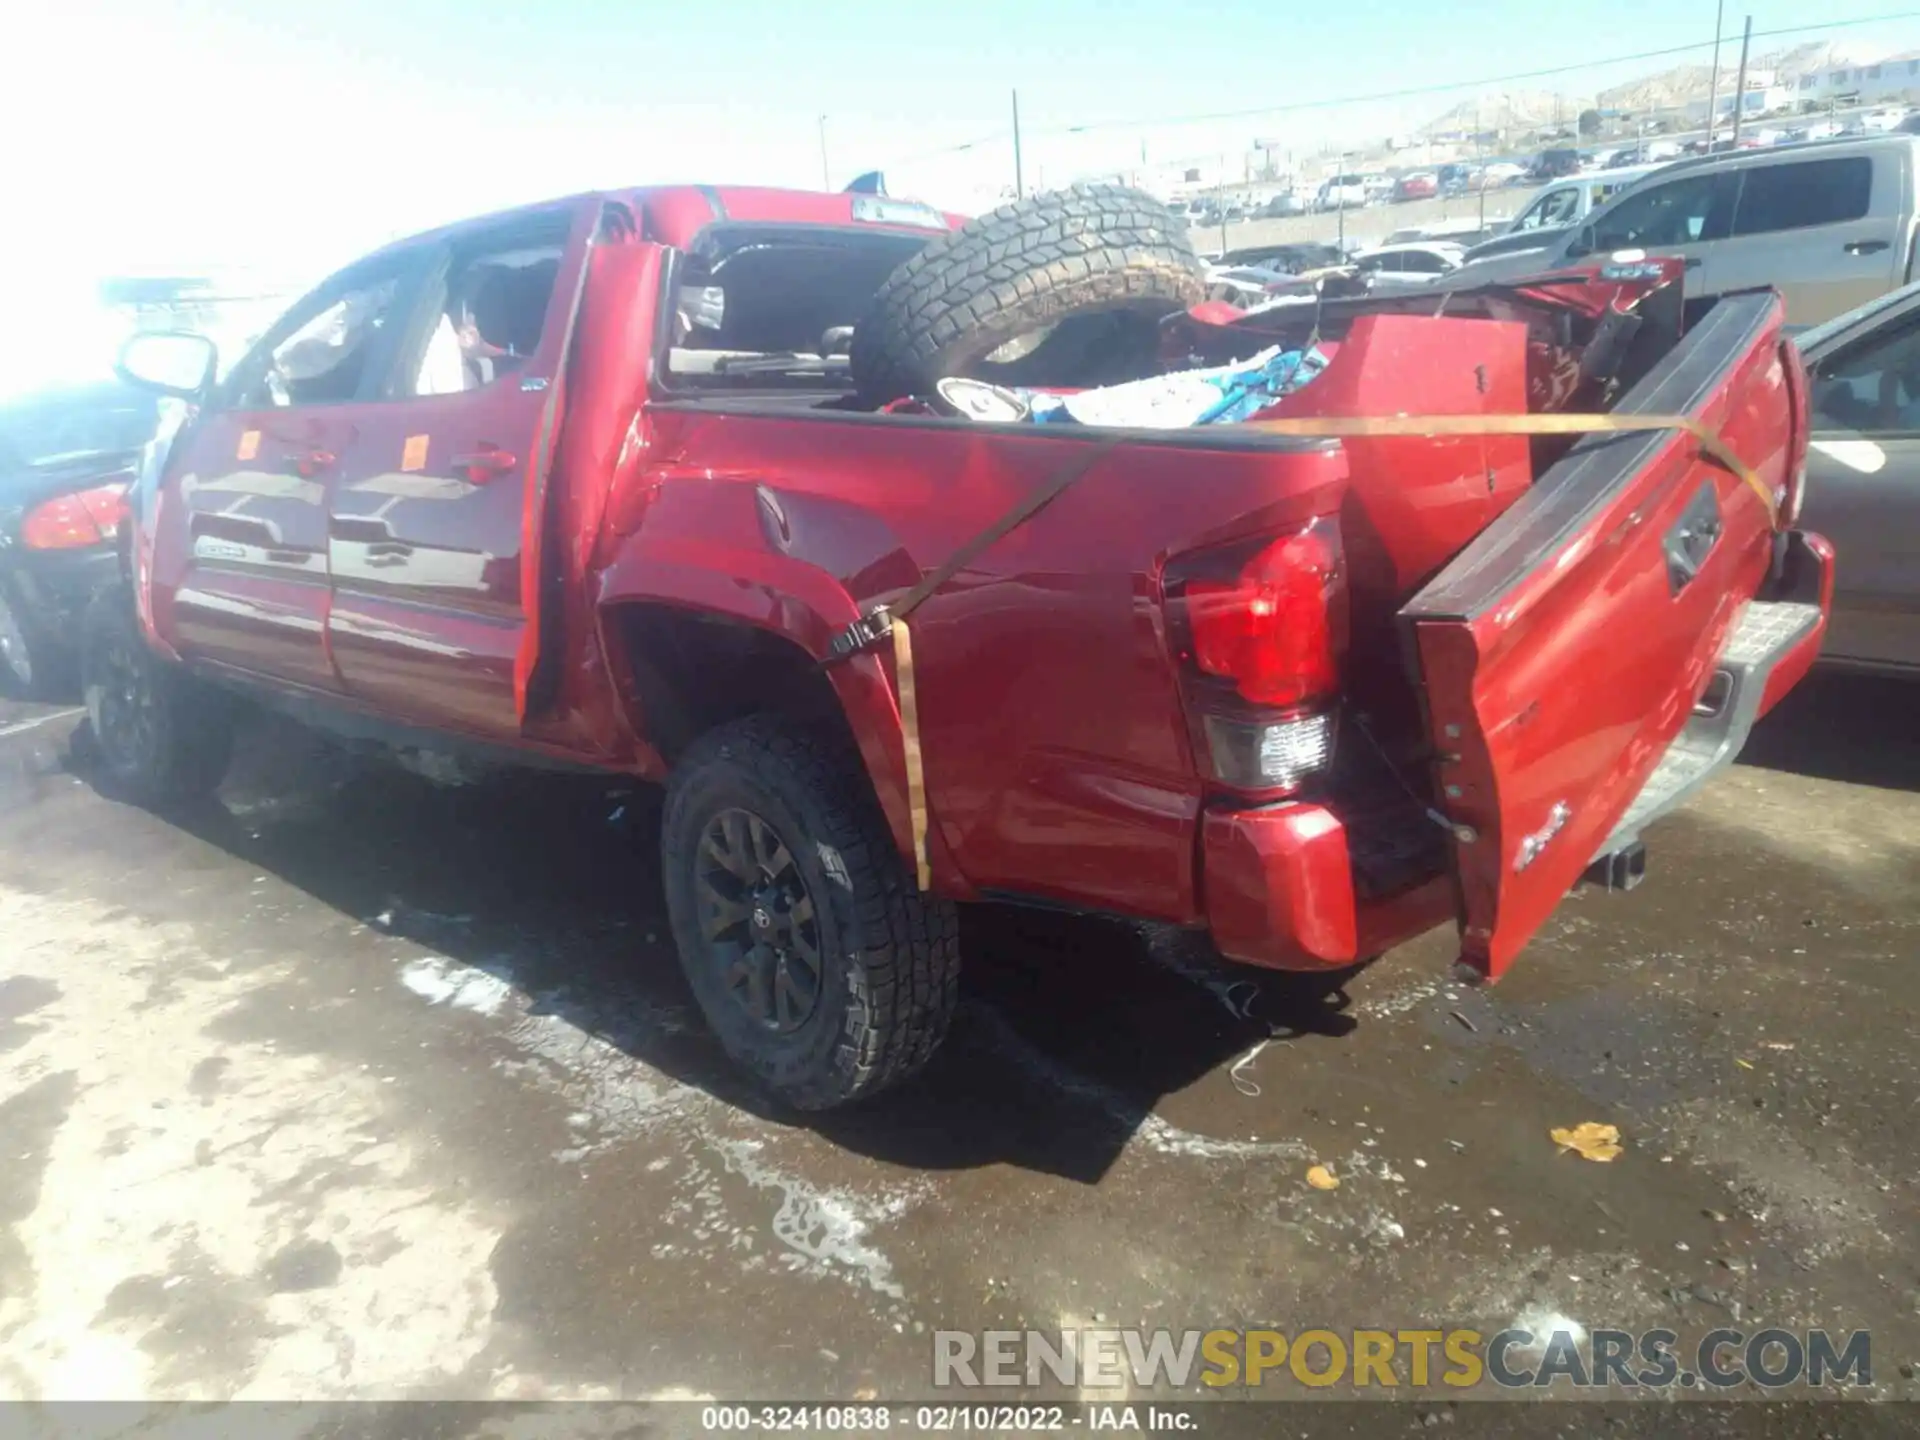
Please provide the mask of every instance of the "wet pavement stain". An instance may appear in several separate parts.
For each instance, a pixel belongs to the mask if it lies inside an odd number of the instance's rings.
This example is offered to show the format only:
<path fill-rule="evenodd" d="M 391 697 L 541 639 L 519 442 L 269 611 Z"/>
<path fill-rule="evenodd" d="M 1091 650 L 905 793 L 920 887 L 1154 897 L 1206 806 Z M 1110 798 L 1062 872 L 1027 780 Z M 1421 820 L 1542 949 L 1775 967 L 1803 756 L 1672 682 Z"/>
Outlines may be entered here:
<path fill-rule="evenodd" d="M 0 1101 L 0 1147 L 4 1147 L 4 1163 L 0 1163 L 0 1317 L 6 1314 L 5 1301 L 30 1305 L 37 1276 L 32 1258 L 16 1232 L 19 1225 L 34 1214 L 41 1201 L 48 1156 L 55 1135 L 66 1121 L 78 1086 L 77 1074 L 67 1071 L 44 1076 Z M 0 1337 L 11 1327 L 0 1318 Z"/>
<path fill-rule="evenodd" d="M 1631 896 L 1573 896 L 1498 988 L 1470 992 L 1448 982 L 1449 937 L 1436 934 L 1352 972 L 1305 978 L 1227 967 L 1192 938 L 1127 924 L 989 909 L 967 913 L 964 1001 L 947 1046 L 919 1084 L 844 1113 L 796 1116 L 741 1081 L 703 1030 L 666 939 L 643 798 L 590 780 L 519 780 L 449 791 L 281 731 L 252 741 L 219 805 L 168 821 L 108 805 L 83 785 L 0 791 L 0 897 L 61 1003 L 0 1065 L 9 1085 L 67 1055 L 85 1028 L 119 995 L 179 1058 L 149 1103 L 86 1115 L 88 1153 L 128 1169 L 125 1208 L 175 1239 L 85 1320 L 45 1315 L 22 1371 L 44 1394 L 78 1382 L 54 1360 L 53 1340 L 159 1323 L 181 1236 L 219 1258 L 187 1323 L 208 1333 L 124 1372 L 145 1393 L 256 1392 L 534 1396 L 928 1394 L 932 1330 L 1067 1324 L 1482 1326 L 1562 1314 L 1590 1327 L 1831 1324 L 1874 1328 L 1877 1396 L 1911 1393 L 1897 1365 L 1920 1348 L 1920 1217 L 1909 1135 L 1919 1084 L 1909 955 L 1920 920 L 1920 802 L 1902 759 L 1833 753 L 1896 741 L 1860 718 L 1891 694 L 1840 683 L 1841 699 L 1793 696 L 1741 766 L 1649 836 L 1653 871 Z M 1562 1155 L 1546 1131 L 1589 1119 L 1620 1125 L 1627 1151 L 1609 1166 Z M 165 1161 L 233 1191 L 211 1208 L 146 1177 Z M 438 1339 L 383 1365 L 378 1340 L 402 1312 Z M 85 995 L 50 955 L 127 977 Z M 1461 1424 L 1437 1407 L 1403 1418 L 1414 1430 Z M 113 879 L 136 864 L 146 879 L 134 904 Z M 1306 1183 L 1315 1163 L 1340 1176 L 1333 1192 Z M 1629 1415 L 1607 1433 L 1668 1433 Z M 228 1344 L 244 1314 L 262 1343 Z"/>
<path fill-rule="evenodd" d="M 51 980 L 27 975 L 0 976 L 0 1053 L 25 1044 L 41 1027 L 37 1024 L 27 1023 L 25 1018 L 56 1002 L 61 995 L 60 987 Z"/>

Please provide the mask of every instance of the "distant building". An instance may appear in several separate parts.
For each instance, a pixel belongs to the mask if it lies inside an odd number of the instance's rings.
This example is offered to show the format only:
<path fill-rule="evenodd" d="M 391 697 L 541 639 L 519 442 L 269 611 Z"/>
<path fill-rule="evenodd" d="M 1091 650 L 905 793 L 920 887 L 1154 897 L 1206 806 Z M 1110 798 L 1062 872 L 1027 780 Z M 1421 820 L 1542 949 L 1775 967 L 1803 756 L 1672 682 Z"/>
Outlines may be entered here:
<path fill-rule="evenodd" d="M 1794 78 L 1763 69 L 1748 71 L 1744 90 L 1739 98 L 1739 110 L 1743 118 L 1751 118 L 1770 111 L 1792 108 L 1798 99 Z M 1731 119 L 1735 113 L 1736 101 L 1730 77 L 1722 70 L 1723 86 L 1715 98 L 1713 119 L 1717 122 Z M 1687 104 L 1683 110 L 1690 123 L 1704 122 L 1707 115 L 1707 100 L 1703 97 Z"/>
<path fill-rule="evenodd" d="M 1872 104 L 1900 100 L 1920 99 L 1920 52 L 1908 51 L 1873 63 L 1837 65 L 1787 78 L 1786 86 L 1791 104 L 1807 106 L 1834 104 Z"/>

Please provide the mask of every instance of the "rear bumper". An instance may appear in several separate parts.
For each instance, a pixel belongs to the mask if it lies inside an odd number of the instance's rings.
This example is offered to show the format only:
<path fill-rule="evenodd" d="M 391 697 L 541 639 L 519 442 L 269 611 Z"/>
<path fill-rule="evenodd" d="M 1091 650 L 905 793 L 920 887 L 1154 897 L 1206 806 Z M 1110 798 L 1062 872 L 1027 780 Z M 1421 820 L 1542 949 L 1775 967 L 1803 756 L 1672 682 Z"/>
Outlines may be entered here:
<path fill-rule="evenodd" d="M 1743 609 L 1725 642 L 1699 706 L 1593 859 L 1596 867 L 1636 846 L 1647 826 L 1680 806 L 1707 781 L 1737 758 L 1756 723 L 1807 674 L 1817 658 L 1832 605 L 1832 549 L 1822 537 L 1795 533 L 1787 537 L 1779 581 Z"/>
<path fill-rule="evenodd" d="M 1354 884 L 1362 841 L 1333 808 L 1312 803 L 1291 803 L 1254 810 L 1207 810 L 1202 820 L 1201 853 L 1206 924 L 1220 952 L 1243 963 L 1292 970 L 1345 967 L 1456 919 L 1457 905 L 1452 875 L 1440 874 L 1378 899 L 1362 895 Z M 1756 722 L 1806 674 L 1818 655 L 1832 596 L 1832 548 L 1819 537 L 1796 533 L 1785 538 L 1778 578 L 1742 611 L 1724 644 L 1700 711 L 1694 715 L 1594 858 L 1596 864 L 1633 849 L 1645 827 L 1673 809 L 1737 756 Z M 1415 810 L 1407 814 L 1407 824 L 1430 823 Z"/>
<path fill-rule="evenodd" d="M 1298 803 L 1251 811 L 1209 810 L 1202 821 L 1202 852 L 1207 926 L 1218 949 L 1229 958 L 1253 965 L 1292 970 L 1340 968 L 1377 954 L 1454 918 L 1455 903 L 1451 878 L 1443 874 L 1380 898 L 1362 897 L 1355 889 L 1355 842 L 1343 820 L 1326 806 Z"/>

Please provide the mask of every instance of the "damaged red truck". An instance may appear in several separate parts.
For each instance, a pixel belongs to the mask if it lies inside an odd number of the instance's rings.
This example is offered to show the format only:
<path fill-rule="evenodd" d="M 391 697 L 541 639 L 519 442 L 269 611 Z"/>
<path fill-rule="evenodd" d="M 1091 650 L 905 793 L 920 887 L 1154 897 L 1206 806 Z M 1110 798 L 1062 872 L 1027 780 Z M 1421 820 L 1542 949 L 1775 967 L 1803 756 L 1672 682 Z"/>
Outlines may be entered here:
<path fill-rule="evenodd" d="M 1748 474 L 1681 428 L 1594 435 L 1294 436 L 1247 424 L 1146 430 L 978 422 L 936 404 L 861 393 L 843 358 L 881 286 L 916 254 L 921 272 L 966 251 L 946 217 L 875 197 L 683 186 L 584 197 L 446 228 L 361 260 L 299 303 L 220 382 L 203 341 L 136 338 L 122 372 L 185 401 L 131 496 L 127 581 L 93 608 L 83 667 L 105 777 L 135 798 L 161 803 L 218 785 L 241 695 L 390 746 L 614 771 L 666 782 L 662 853 L 675 938 L 694 993 L 729 1053 L 792 1103 L 819 1108 L 875 1091 L 923 1065 L 950 1019 L 958 970 L 956 901 L 1036 902 L 1202 929 L 1234 960 L 1282 968 L 1346 967 L 1451 920 L 1467 967 L 1496 978 L 1582 875 L 1630 885 L 1643 861 L 1640 830 L 1731 756 L 1817 652 L 1832 580 L 1826 544 L 1793 528 L 1807 435 L 1806 383 L 1770 292 L 1723 297 L 1683 333 L 1678 266 L 1627 257 L 1520 284 L 1228 313 L 1206 306 L 1154 320 L 1149 371 L 1236 361 L 1276 345 L 1323 347 L 1326 371 L 1257 418 L 1558 413 L 1688 417 L 1716 433 Z M 1079 480 L 962 566 L 910 621 L 925 811 L 913 807 L 893 646 L 858 644 L 860 624 L 1069 468 Z M 1125 318 L 1131 281 L 1107 279 L 1108 313 Z"/>

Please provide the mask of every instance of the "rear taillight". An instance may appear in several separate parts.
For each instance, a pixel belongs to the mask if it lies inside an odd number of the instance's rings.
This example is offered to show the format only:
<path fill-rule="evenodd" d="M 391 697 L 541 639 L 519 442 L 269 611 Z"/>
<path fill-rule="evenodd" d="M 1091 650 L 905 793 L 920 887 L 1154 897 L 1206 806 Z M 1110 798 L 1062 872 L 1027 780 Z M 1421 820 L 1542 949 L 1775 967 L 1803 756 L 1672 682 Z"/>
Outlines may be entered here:
<path fill-rule="evenodd" d="M 1184 670 L 1183 683 L 1196 738 L 1220 783 L 1248 791 L 1291 790 L 1330 763 L 1333 746 L 1332 702 L 1336 698 L 1347 633 L 1347 582 L 1337 522 L 1324 516 L 1284 537 L 1182 557 L 1168 567 L 1166 589 L 1172 638 Z"/>
<path fill-rule="evenodd" d="M 115 540 L 126 511 L 126 482 L 120 481 L 48 500 L 29 512 L 21 524 L 21 541 L 27 549 L 50 550 L 82 548 Z"/>

